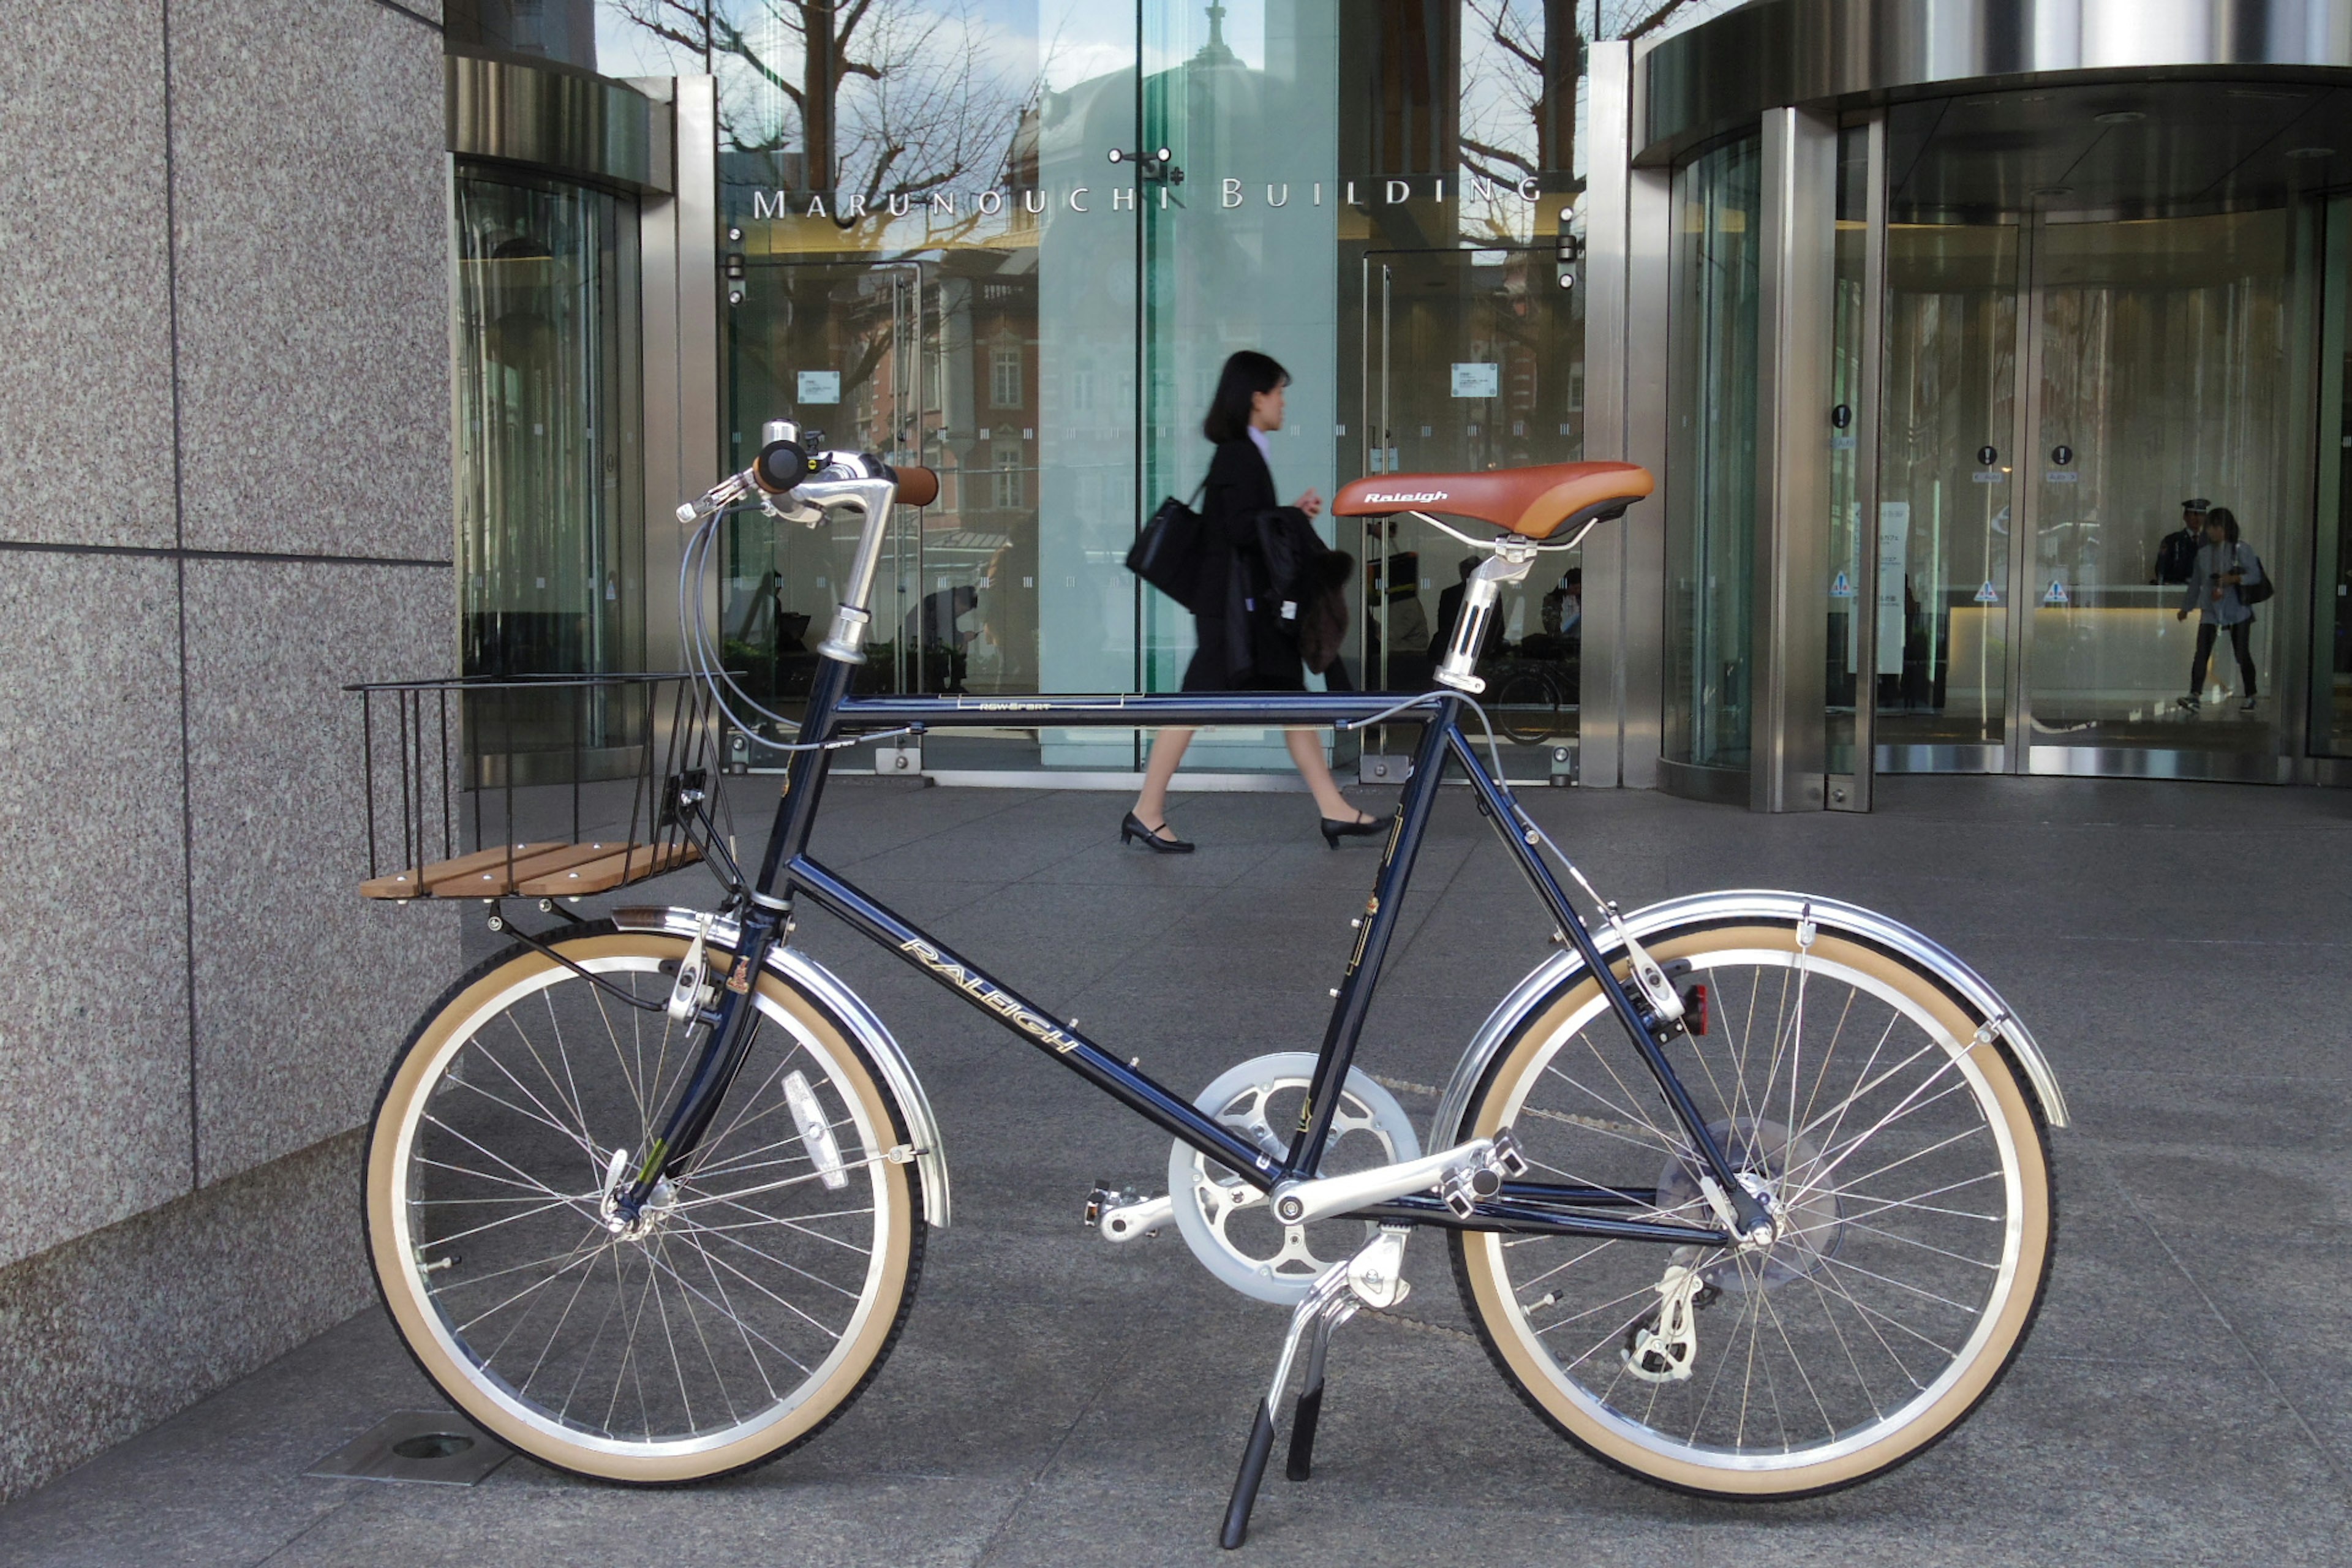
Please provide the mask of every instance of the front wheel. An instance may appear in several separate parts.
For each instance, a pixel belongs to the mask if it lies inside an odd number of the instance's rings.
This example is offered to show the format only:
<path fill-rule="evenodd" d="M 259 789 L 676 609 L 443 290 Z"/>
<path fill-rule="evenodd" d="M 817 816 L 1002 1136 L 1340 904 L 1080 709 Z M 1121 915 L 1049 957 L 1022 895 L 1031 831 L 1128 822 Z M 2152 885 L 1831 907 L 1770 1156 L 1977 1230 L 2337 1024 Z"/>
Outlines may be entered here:
<path fill-rule="evenodd" d="M 902 1116 L 869 1059 L 828 1014 L 772 973 L 760 976 L 751 1051 L 691 1162 L 658 1185 L 636 1226 L 617 1226 L 606 1197 L 644 1157 L 695 1060 L 700 1037 L 520 944 L 466 976 L 428 1013 L 392 1068 L 372 1127 L 365 1190 L 369 1248 L 385 1306 L 419 1366 L 457 1407 L 511 1446 L 559 1468 L 617 1481 L 674 1484 L 762 1463 L 814 1435 L 846 1406 L 881 1364 L 910 1305 L 922 1252 L 921 1201 Z M 688 943 L 676 937 L 592 927 L 553 944 L 565 958 L 628 997 L 662 1004 Z"/>
<path fill-rule="evenodd" d="M 1538 1413 L 1570 1438 L 1620 1469 L 1678 1490 L 1730 1498 L 1789 1498 L 1850 1487 L 1912 1458 L 1957 1426 L 1991 1390 L 2025 1339 L 2046 1280 L 2055 1217 L 2042 1116 L 2007 1051 L 1926 967 L 1866 942 L 1824 930 L 1801 947 L 1795 921 L 1745 920 L 1675 928 L 1648 941 L 1705 1030 L 1675 1041 L 1667 1058 L 1740 1179 L 1778 1208 L 1773 1240 L 1737 1248 L 1460 1232 L 1451 1238 L 1458 1284 L 1496 1363 Z M 1588 974 L 1538 1005 L 1491 1063 L 1454 1137 L 1515 1129 L 1533 1166 L 1529 1181 L 1606 1188 L 1620 1197 L 1617 1215 L 1713 1224 L 1695 1150 Z"/>

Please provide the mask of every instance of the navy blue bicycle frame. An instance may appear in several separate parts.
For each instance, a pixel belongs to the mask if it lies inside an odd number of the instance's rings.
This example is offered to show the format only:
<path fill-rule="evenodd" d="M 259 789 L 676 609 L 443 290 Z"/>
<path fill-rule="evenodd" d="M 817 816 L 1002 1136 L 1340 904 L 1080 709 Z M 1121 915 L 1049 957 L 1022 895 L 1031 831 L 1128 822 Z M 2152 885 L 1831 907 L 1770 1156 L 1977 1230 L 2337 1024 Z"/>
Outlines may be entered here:
<path fill-rule="evenodd" d="M 1459 762 L 1477 800 L 1568 942 L 1582 957 L 1697 1153 L 1733 1204 L 1744 1229 L 1763 1219 L 1664 1054 L 1677 1026 L 1654 1017 L 1621 984 L 1518 818 L 1508 789 L 1488 773 L 1460 725 L 1462 700 L 1441 691 L 1389 720 L 1423 726 L 1408 781 L 1331 1009 L 1299 1126 L 1284 1156 L 1277 1159 L 945 946 L 815 860 L 806 849 L 834 752 L 800 751 L 788 767 L 769 844 L 741 922 L 735 969 L 718 1006 L 701 1061 L 621 1205 L 634 1210 L 660 1177 L 689 1156 L 748 1050 L 754 1010 L 743 1005 L 748 987 L 803 895 L 990 1014 L 1112 1098 L 1265 1191 L 1317 1171 L 1348 1072 L 1449 759 Z M 799 739 L 828 742 L 862 732 L 1033 725 L 1140 728 L 1362 724 L 1397 709 L 1398 694 L 1234 694 L 986 698 L 848 696 L 849 666 L 826 659 L 814 680 Z M 1430 1195 L 1407 1196 L 1361 1211 L 1370 1217 L 1483 1230 L 1564 1234 L 1677 1244 L 1729 1245 L 1724 1229 L 1593 1212 L 1655 1205 L 1650 1190 L 1511 1181 L 1465 1220 Z"/>

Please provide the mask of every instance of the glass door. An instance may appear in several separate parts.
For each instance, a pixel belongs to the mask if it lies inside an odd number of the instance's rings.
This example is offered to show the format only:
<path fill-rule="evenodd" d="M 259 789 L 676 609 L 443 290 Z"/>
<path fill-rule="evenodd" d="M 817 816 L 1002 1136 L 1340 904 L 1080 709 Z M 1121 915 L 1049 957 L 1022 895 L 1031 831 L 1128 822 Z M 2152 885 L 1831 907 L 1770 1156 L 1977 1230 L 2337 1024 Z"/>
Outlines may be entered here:
<path fill-rule="evenodd" d="M 2292 370 L 2291 213 L 2277 209 L 2136 222 L 2045 222 L 2035 237 L 2036 440 L 2021 470 L 2033 494 L 2030 595 L 2020 600 L 2019 620 L 2031 619 L 2025 681 L 2032 731 L 2031 771 L 2271 779 L 2280 750 L 2279 658 L 2287 599 L 2256 607 L 2247 634 L 2203 628 L 2205 608 L 2186 575 L 2183 501 L 2208 501 L 2240 537 L 2231 552 L 2284 576 L 2298 553 L 2302 483 L 2294 448 L 2304 394 Z M 2234 657 L 2243 634 L 2248 659 Z"/>
<path fill-rule="evenodd" d="M 1889 223 L 1886 232 L 1884 374 L 1879 406 L 1876 527 L 1878 612 L 1870 679 L 1874 684 L 1876 758 L 1879 771 L 2005 771 L 2009 758 L 2012 514 L 2015 488 L 2021 237 L 2017 225 Z"/>
<path fill-rule="evenodd" d="M 823 430 L 830 442 L 935 466 L 942 479 L 936 504 L 893 519 L 861 680 L 877 689 L 987 694 L 1129 690 L 1137 681 L 1137 586 L 1122 563 L 1137 526 L 1138 214 L 1112 199 L 1106 151 L 1138 145 L 1138 12 L 1075 0 L 988 7 L 798 6 L 756 0 L 718 0 L 662 14 L 718 78 L 725 285 L 725 461 L 748 463 L 766 420 L 789 416 Z M 769 707 L 795 712 L 834 609 L 849 541 L 778 525 L 757 511 L 730 521 L 720 604 L 729 654 Z M 1132 743 L 1114 737 L 1108 755 L 1010 728 L 928 738 L 921 763 L 928 773 L 1133 764 Z"/>
<path fill-rule="evenodd" d="M 1337 121 L 1342 6 L 1329 3 L 1273 8 L 1202 5 L 1194 0 L 1144 0 L 1139 8 L 1142 139 L 1097 152 L 1097 202 L 1140 223 L 1143 509 L 1196 490 L 1213 454 L 1201 428 L 1225 358 L 1243 348 L 1267 353 L 1289 371 L 1285 426 L 1268 437 L 1268 459 L 1280 501 L 1313 489 L 1328 505 L 1336 487 L 1338 277 L 1334 268 L 1342 209 Z M 1144 593 L 1136 610 L 1139 689 L 1175 690 L 1193 653 L 1192 619 L 1162 595 Z M 1288 757 L 1278 731 L 1224 728 L 1202 732 L 1187 753 L 1188 767 L 1286 770 Z M 1328 512 L 1318 525 L 1332 538 Z"/>
<path fill-rule="evenodd" d="M 1364 472 L 1454 472 L 1572 461 L 1583 456 L 1584 377 L 1582 292 L 1570 251 L 1554 247 L 1373 251 L 1363 261 L 1362 328 L 1368 360 L 1360 414 Z M 1580 552 L 1544 556 L 1525 584 L 1504 591 L 1480 664 L 1489 710 L 1512 742 L 1568 753 L 1557 761 L 1572 766 L 1580 691 L 1582 575 Z M 1426 686 L 1449 637 L 1476 558 L 1454 539 L 1411 519 L 1367 520 L 1349 545 L 1366 564 L 1362 668 L 1368 688 L 1406 690 Z"/>

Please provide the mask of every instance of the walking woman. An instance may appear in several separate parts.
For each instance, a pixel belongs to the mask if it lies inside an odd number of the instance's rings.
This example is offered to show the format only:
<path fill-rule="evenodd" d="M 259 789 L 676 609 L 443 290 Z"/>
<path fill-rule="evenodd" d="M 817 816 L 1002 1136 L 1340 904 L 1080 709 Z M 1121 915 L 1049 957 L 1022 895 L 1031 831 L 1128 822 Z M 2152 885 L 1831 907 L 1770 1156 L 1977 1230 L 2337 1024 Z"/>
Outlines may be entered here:
<path fill-rule="evenodd" d="M 1273 358 L 1256 351 L 1241 351 L 1227 359 L 1202 429 L 1214 449 L 1200 506 L 1209 549 L 1202 566 L 1207 583 L 1231 582 L 1241 555 L 1256 552 L 1255 518 L 1278 507 L 1269 464 L 1269 434 L 1283 428 L 1287 373 Z M 1236 595 L 1217 595 L 1211 602 L 1224 613 L 1196 614 L 1197 647 L 1181 685 L 1183 691 L 1305 691 L 1304 668 L 1299 650 L 1263 616 L 1248 615 Z M 1190 853 L 1195 846 L 1177 837 L 1166 823 L 1168 788 L 1194 732 L 1191 729 L 1167 728 L 1157 733 L 1140 795 L 1120 826 L 1121 838 L 1162 853 Z M 1360 812 L 1342 795 L 1325 761 L 1319 732 L 1294 728 L 1285 735 L 1293 762 L 1317 800 L 1324 839 L 1335 849 L 1340 837 L 1381 833 L 1386 822 Z M 1313 519 L 1323 508 L 1320 496 L 1310 489 L 1291 504 L 1305 518 Z"/>
<path fill-rule="evenodd" d="M 2199 548 L 2177 618 L 2184 621 L 2194 608 L 2200 614 L 2189 694 L 2178 705 L 2188 712 L 2198 712 L 2209 666 L 2220 631 L 2226 627 L 2242 682 L 2242 711 L 2253 711 L 2258 702 L 2257 674 L 2250 646 L 2254 615 L 2242 596 L 2242 589 L 2264 580 L 2258 556 L 2242 544 L 2239 525 L 2231 510 L 2216 506 L 2205 514 L 2203 544 Z"/>

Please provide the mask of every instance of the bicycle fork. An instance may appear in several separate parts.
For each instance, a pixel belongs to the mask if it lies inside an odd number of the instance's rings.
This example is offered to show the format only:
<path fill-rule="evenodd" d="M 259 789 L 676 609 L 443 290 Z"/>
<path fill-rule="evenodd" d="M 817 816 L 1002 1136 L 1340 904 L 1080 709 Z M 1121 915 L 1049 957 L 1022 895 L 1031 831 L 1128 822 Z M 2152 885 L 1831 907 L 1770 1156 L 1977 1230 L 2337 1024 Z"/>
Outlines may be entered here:
<path fill-rule="evenodd" d="M 692 1156 L 747 1058 L 757 1026 L 758 1013 L 750 993 L 780 931 L 779 916 L 755 907 L 741 927 L 734 965 L 718 989 L 716 1006 L 706 1008 L 701 1002 L 702 982 L 687 973 L 686 965 L 700 963 L 699 940 L 682 962 L 677 985 L 697 1021 L 709 1029 L 693 1071 L 660 1131 L 635 1160 L 635 1172 L 625 1189 L 607 1194 L 614 1226 L 624 1229 L 635 1227 L 659 1185 Z"/>

